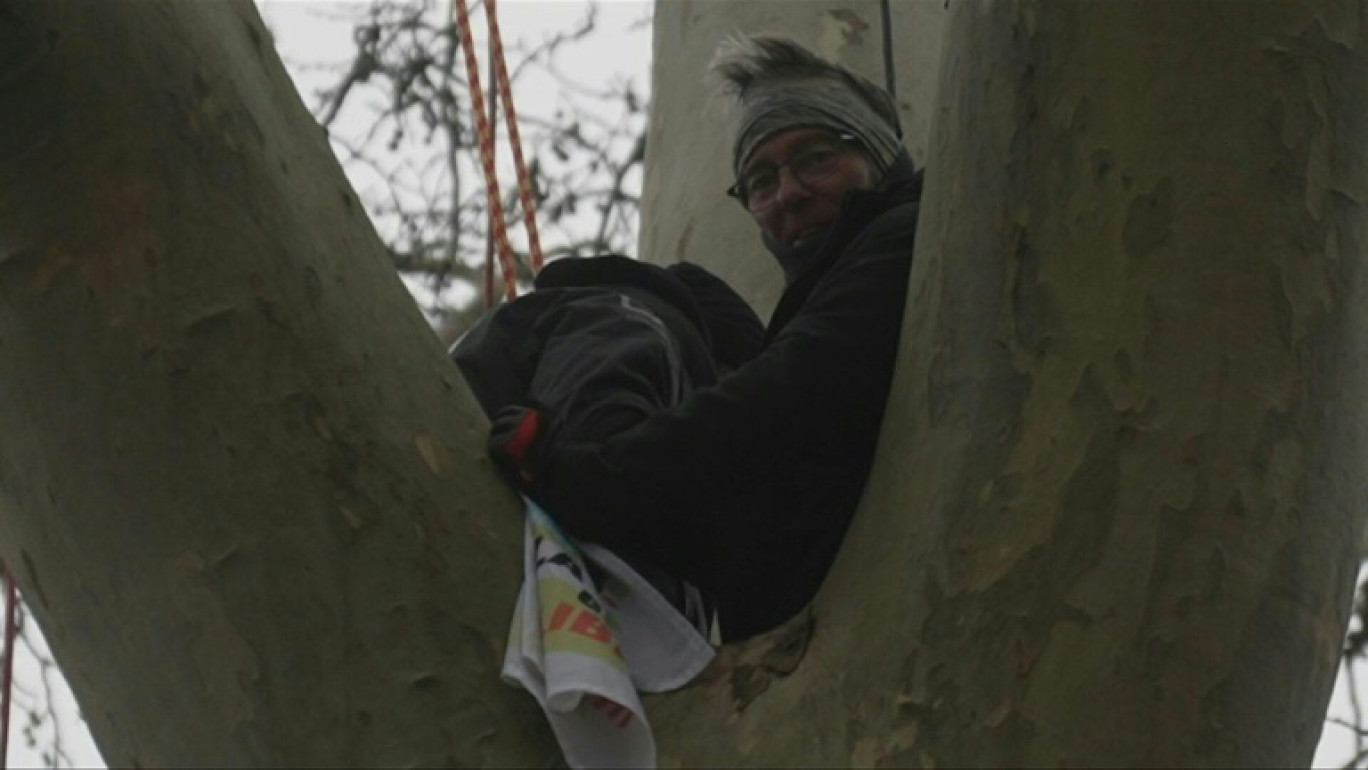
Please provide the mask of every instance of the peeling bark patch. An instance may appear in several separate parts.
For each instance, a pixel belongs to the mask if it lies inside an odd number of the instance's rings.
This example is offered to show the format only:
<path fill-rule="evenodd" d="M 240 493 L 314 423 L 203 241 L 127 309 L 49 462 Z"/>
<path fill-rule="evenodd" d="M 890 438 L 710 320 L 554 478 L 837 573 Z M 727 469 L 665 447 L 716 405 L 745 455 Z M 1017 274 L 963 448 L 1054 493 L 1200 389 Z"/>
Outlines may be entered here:
<path fill-rule="evenodd" d="M 1275 492 L 1278 502 L 1291 503 L 1295 498 L 1295 485 L 1303 473 L 1296 441 L 1298 426 L 1296 418 L 1289 410 L 1271 408 L 1265 411 L 1251 458 L 1252 465 L 1260 478 L 1268 482 Z M 1241 504 L 1240 512 L 1242 517 L 1244 512 Z"/>
<path fill-rule="evenodd" d="M 221 598 L 204 579 L 204 561 L 196 554 L 183 554 L 169 559 L 164 566 L 163 573 L 172 605 L 190 627 L 192 652 L 208 695 L 227 725 L 231 728 L 250 720 L 254 714 L 253 702 L 244 687 L 244 681 L 255 681 L 260 674 L 255 655 L 246 641 L 232 624 Z"/>
<path fill-rule="evenodd" d="M 437 687 L 440 683 L 440 678 L 435 672 L 422 672 L 411 677 L 409 681 L 410 687 L 414 689 L 429 689 Z"/>
<path fill-rule="evenodd" d="M 362 518 L 354 511 L 350 508 L 344 505 L 339 505 L 338 509 L 340 513 L 352 530 L 359 530 L 363 524 Z"/>
<path fill-rule="evenodd" d="M 93 297 L 102 304 L 111 326 L 118 327 L 130 321 L 148 294 L 153 261 L 147 256 L 162 251 L 161 235 L 158 228 L 163 193 L 150 178 L 122 178 L 101 184 L 90 193 L 93 215 L 100 221 L 91 240 L 71 247 L 80 264 L 80 274 Z M 66 256 L 58 253 L 45 255 L 48 263 Z"/>
<path fill-rule="evenodd" d="M 311 267 L 305 268 L 304 283 L 306 296 L 311 304 L 316 304 L 321 299 L 323 292 L 322 282 L 317 272 Z"/>
<path fill-rule="evenodd" d="M 33 561 L 27 551 L 21 549 L 20 554 L 30 583 L 45 608 L 50 608 L 49 603 L 41 584 Z"/>
<path fill-rule="evenodd" d="M 775 640 L 774 644 L 765 654 L 762 659 L 762 666 L 771 673 L 782 676 L 792 673 L 798 666 L 804 657 L 815 630 L 815 619 L 809 614 L 802 622 L 786 628 L 784 634 Z"/>
<path fill-rule="evenodd" d="M 198 135 L 206 131 L 234 154 L 240 155 L 248 143 L 258 146 L 265 146 L 265 134 L 252 116 L 244 110 L 228 108 L 201 73 L 193 74 L 191 86 L 194 107 L 188 117 L 191 130 Z"/>
<path fill-rule="evenodd" d="M 1094 619 L 1090 613 L 1068 604 L 1069 589 L 1096 568 L 1106 553 L 1106 544 L 1116 518 L 1120 490 L 1121 448 L 1128 420 L 1126 413 L 1117 413 L 1091 365 L 1084 370 L 1068 403 L 1090 429 L 1085 452 L 1060 489 L 1049 548 L 1033 548 L 991 587 L 986 606 L 1018 606 L 1039 608 L 1034 614 L 1015 621 L 1002 634 L 1001 655 L 1015 664 L 1013 674 L 1029 680 L 1028 704 L 1039 689 L 1038 698 L 1057 683 L 1040 674 L 1042 655 L 1052 658 L 1043 668 L 1048 672 L 1057 670 L 1059 651 L 1072 643 L 1073 636 L 1062 629 L 1084 629 Z M 1061 597 L 1061 601 L 1045 604 L 1037 596 Z M 1050 645 L 1066 645 L 1052 651 Z"/>
<path fill-rule="evenodd" d="M 220 303 L 201 309 L 185 323 L 185 329 L 188 334 L 204 334 L 223 327 L 227 324 L 228 320 L 237 310 L 237 306 L 232 303 Z"/>
<path fill-rule="evenodd" d="M 244 18 L 242 25 L 249 39 L 259 58 L 263 58 L 265 54 L 263 37 L 260 30 L 252 23 Z"/>
<path fill-rule="evenodd" d="M 1361 6 L 1354 4 L 1331 4 L 1323 6 L 1316 18 L 1316 24 L 1326 39 L 1347 50 L 1355 48 L 1363 39 L 1364 26 Z"/>
<path fill-rule="evenodd" d="M 765 676 L 760 670 L 750 666 L 738 666 L 731 671 L 730 684 L 733 711 L 738 714 L 744 711 L 752 702 L 769 687 L 769 677 Z"/>
<path fill-rule="evenodd" d="M 1141 667 L 1142 675 L 1145 681 L 1157 684 L 1161 683 L 1170 666 L 1170 661 L 1174 648 L 1173 640 L 1164 636 L 1156 635 L 1151 637 L 1145 642 Z"/>
<path fill-rule="evenodd" d="M 1131 382 L 1135 375 L 1135 370 L 1133 362 L 1129 353 L 1123 348 L 1117 350 L 1113 356 L 1113 367 L 1118 379 L 1123 385 Z"/>
<path fill-rule="evenodd" d="M 810 609 L 764 637 L 751 641 L 740 659 L 735 662 L 730 671 L 730 685 L 732 705 L 735 713 L 740 714 L 760 695 L 767 690 L 773 679 L 787 676 L 797 669 L 805 655 L 815 630 L 815 620 Z"/>
<path fill-rule="evenodd" d="M 43 250 L 35 248 L 25 248 L 5 253 L 0 253 L 0 297 L 14 296 L 21 292 L 29 294 L 44 294 L 52 277 L 75 264 L 66 254 L 57 250 L 53 258 L 48 258 Z M 14 293 L 7 291 L 7 287 L 13 287 Z"/>
<path fill-rule="evenodd" d="M 35 249 L 29 248 L 0 254 L 0 267 L 13 267 L 25 264 L 33 264 L 37 262 L 39 255 L 39 251 Z"/>
<path fill-rule="evenodd" d="M 164 370 L 167 375 L 180 375 L 189 372 L 190 368 L 187 352 L 183 349 L 175 348 L 167 348 L 162 351 L 162 359 Z"/>
<path fill-rule="evenodd" d="M 1316 220 L 1321 220 L 1324 215 L 1325 202 L 1328 196 L 1332 174 L 1330 153 L 1331 143 L 1328 126 L 1323 120 L 1311 141 L 1308 154 L 1306 172 L 1306 208 Z"/>
<path fill-rule="evenodd" d="M 950 380 L 950 374 L 954 357 L 951 350 L 938 346 L 932 355 L 928 373 L 926 388 L 928 393 L 927 402 L 927 412 L 930 425 L 935 428 L 949 412 L 949 408 L 955 403 L 955 399 L 962 389 Z"/>
<path fill-rule="evenodd" d="M 263 317 L 270 324 L 284 330 L 290 330 L 290 326 L 284 319 L 281 313 L 277 309 L 275 304 L 268 300 L 259 298 L 254 301 L 255 308 Z"/>
<path fill-rule="evenodd" d="M 851 765 L 855 767 L 909 767 L 920 764 L 912 752 L 915 746 L 919 732 L 919 722 L 912 721 L 888 732 L 862 738 L 855 744 L 851 756 Z"/>
<path fill-rule="evenodd" d="M 696 219 L 691 217 L 683 228 L 676 242 L 674 253 L 675 260 L 680 261 L 684 260 L 694 230 L 696 225 Z"/>
<path fill-rule="evenodd" d="M 437 452 L 437 445 L 432 435 L 423 430 L 414 436 L 414 442 L 417 450 L 427 466 L 434 474 L 440 474 L 441 470 Z"/>
<path fill-rule="evenodd" d="M 1098 519 L 1115 513 L 1119 479 L 1119 458 L 1116 438 L 1122 435 L 1125 424 L 1118 420 L 1111 401 L 1099 379 L 1093 365 L 1085 368 L 1070 399 L 1070 405 L 1096 425 L 1084 461 L 1077 467 L 1063 490 L 1062 501 L 1066 513 L 1083 514 L 1079 522 L 1093 524 L 1088 528 L 1096 538 L 1090 537 L 1089 547 L 1105 542 L 1105 528 L 1095 526 Z"/>
<path fill-rule="evenodd" d="M 1329 119 L 1331 99 L 1321 55 L 1305 56 L 1272 47 L 1266 51 L 1286 73 L 1290 87 L 1271 102 L 1268 122 L 1280 153 L 1274 168 L 1275 178 L 1286 193 L 1301 188 L 1305 210 L 1317 221 L 1322 220 L 1334 173 L 1331 156 L 1334 140 Z M 1303 45 L 1312 49 L 1321 47 L 1322 41 L 1303 40 Z"/>
<path fill-rule="evenodd" d="M 1106 149 L 1099 149 L 1092 154 L 1091 159 L 1092 166 L 1095 179 L 1098 183 L 1103 183 L 1107 181 L 1114 165 L 1114 159 L 1112 153 Z"/>
<path fill-rule="evenodd" d="M 864 41 L 864 34 L 871 26 L 861 18 L 853 10 L 843 8 L 829 11 L 825 15 L 836 24 L 828 26 L 836 30 L 845 44 L 858 45 Z"/>
<path fill-rule="evenodd" d="M 1014 321 L 1017 340 L 1022 347 L 1039 355 L 1044 353 L 1048 337 L 1046 330 L 1051 327 L 1048 317 L 1051 313 L 1052 304 L 1047 287 L 1041 284 L 1039 279 L 1040 255 L 1031 247 L 1023 233 L 1016 252 L 1016 267 L 1012 290 Z"/>
<path fill-rule="evenodd" d="M 1221 757 L 1239 757 L 1240 753 L 1234 743 L 1236 738 L 1229 729 L 1230 699 L 1230 683 L 1228 679 L 1222 681 L 1207 692 L 1202 699 L 1200 707 L 1201 720 L 1197 728 L 1197 744 L 1195 748 L 1197 756 L 1209 759 Z M 1229 764 L 1229 759 L 1215 764 Z"/>
<path fill-rule="evenodd" d="M 40 259 L 32 264 L 33 269 L 27 289 L 30 294 L 40 296 L 46 294 L 59 276 L 75 266 L 75 262 L 67 252 L 59 249 L 55 249 L 50 252 L 42 255 Z"/>
<path fill-rule="evenodd" d="M 0 4 L 0 89 L 18 83 L 41 66 L 56 48 L 59 35 L 54 29 L 37 29 L 22 18 L 7 4 Z"/>
<path fill-rule="evenodd" d="M 1172 220 L 1172 180 L 1166 177 L 1159 181 L 1150 193 L 1138 195 L 1133 199 L 1128 209 L 1122 235 L 1122 244 L 1126 254 L 1132 258 L 1139 258 L 1151 253 L 1170 239 Z"/>
<path fill-rule="evenodd" d="M 295 392 L 284 397 L 281 402 L 291 434 L 296 435 L 308 435 L 310 428 L 315 434 L 327 439 L 332 439 L 332 433 L 328 425 L 326 411 L 319 399 L 311 393 Z"/>

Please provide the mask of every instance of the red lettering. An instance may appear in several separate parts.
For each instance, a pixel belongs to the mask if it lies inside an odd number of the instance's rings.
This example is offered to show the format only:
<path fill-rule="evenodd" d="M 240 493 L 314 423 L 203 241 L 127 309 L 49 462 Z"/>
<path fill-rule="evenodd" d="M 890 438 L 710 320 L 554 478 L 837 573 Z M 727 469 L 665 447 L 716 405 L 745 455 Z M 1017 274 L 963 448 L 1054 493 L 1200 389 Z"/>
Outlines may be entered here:
<path fill-rule="evenodd" d="M 573 605 L 561 601 L 553 611 L 548 631 L 556 631 L 563 627 L 574 609 Z"/>
<path fill-rule="evenodd" d="M 631 711 L 625 707 L 613 701 L 597 696 L 590 696 L 588 700 L 592 706 L 604 712 L 605 716 L 619 728 L 623 728 L 631 721 L 632 715 Z"/>
<path fill-rule="evenodd" d="M 570 631 L 600 642 L 608 642 L 612 640 L 612 634 L 599 617 L 591 612 L 582 610 L 576 618 Z"/>

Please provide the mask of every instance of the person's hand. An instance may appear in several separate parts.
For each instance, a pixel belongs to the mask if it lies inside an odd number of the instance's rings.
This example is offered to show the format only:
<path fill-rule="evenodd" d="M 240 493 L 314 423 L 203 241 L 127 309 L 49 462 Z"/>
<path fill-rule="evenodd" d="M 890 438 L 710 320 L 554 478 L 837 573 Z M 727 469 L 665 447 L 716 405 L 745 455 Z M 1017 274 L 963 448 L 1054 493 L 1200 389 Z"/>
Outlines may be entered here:
<path fill-rule="evenodd" d="M 538 453 L 544 443 L 550 417 L 536 407 L 515 405 L 502 408 L 492 420 L 487 446 L 487 452 L 504 473 L 516 483 L 529 484 L 534 480 L 538 466 Z"/>

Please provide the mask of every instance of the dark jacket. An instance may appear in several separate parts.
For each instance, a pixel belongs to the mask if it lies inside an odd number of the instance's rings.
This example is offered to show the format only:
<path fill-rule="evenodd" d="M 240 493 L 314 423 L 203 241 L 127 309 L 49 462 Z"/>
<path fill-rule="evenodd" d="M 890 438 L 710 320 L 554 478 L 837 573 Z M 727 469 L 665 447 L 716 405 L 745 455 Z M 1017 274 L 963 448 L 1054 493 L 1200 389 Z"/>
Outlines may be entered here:
<path fill-rule="evenodd" d="M 722 632 L 730 641 L 769 629 L 801 609 L 821 585 L 858 503 L 871 464 L 895 360 L 912 254 L 921 182 L 904 153 L 879 190 L 854 192 L 846 199 L 836 222 L 802 271 L 792 276 L 770 322 L 763 352 L 718 384 L 693 390 L 675 407 L 655 413 L 606 440 L 580 441 L 553 430 L 537 448 L 533 480 L 526 490 L 575 536 L 616 549 L 627 549 L 702 587 L 718 605 Z"/>
<path fill-rule="evenodd" d="M 715 361 L 736 368 L 760 351 L 764 328 L 752 309 L 728 285 L 698 266 L 680 262 L 663 268 L 616 255 L 581 259 L 564 259 L 548 264 L 537 276 L 534 290 L 486 314 L 452 346 L 451 354 L 487 415 L 493 420 L 506 406 L 533 404 L 556 418 L 555 434 L 570 443 L 601 442 L 678 403 L 694 388 L 716 383 Z M 693 600 L 676 573 L 662 570 L 630 545 L 614 549 L 668 599 L 705 629 L 709 625 L 709 596 Z"/>
<path fill-rule="evenodd" d="M 533 403 L 558 417 L 558 434 L 570 442 L 604 440 L 677 403 L 689 390 L 716 382 L 714 359 L 736 366 L 758 354 L 763 334 L 762 324 L 742 299 L 721 281 L 697 266 L 681 262 L 666 269 L 617 255 L 578 259 L 563 259 L 548 264 L 536 278 L 534 290 L 486 314 L 452 346 L 451 354 L 487 415 L 493 418 L 504 406 Z"/>

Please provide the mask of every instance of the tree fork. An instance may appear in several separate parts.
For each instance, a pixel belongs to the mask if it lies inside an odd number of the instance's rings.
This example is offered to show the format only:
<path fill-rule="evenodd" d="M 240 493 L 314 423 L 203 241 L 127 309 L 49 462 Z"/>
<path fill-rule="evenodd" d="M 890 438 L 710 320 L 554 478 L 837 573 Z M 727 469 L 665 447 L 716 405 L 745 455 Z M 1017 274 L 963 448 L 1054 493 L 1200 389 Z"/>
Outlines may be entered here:
<path fill-rule="evenodd" d="M 519 574 L 521 531 L 513 496 L 491 474 L 482 452 L 485 420 L 401 284 L 316 125 L 296 95 L 251 2 L 6 2 L 0 3 L 0 437 L 0 553 L 16 574 L 108 762 L 118 765 L 404 765 L 544 764 L 556 752 L 532 699 L 499 683 L 497 673 Z"/>
<path fill-rule="evenodd" d="M 1316 743 L 1352 589 L 1364 450 L 1353 416 L 1364 387 L 1363 162 L 1365 66 L 1358 3 L 1063 3 L 955 2 L 929 155 L 931 169 L 899 371 L 864 509 L 814 609 L 767 638 L 728 649 L 695 688 L 650 702 L 663 759 L 688 764 L 1306 764 Z M 19 577 L 108 759 L 115 764 L 541 764 L 553 750 L 531 699 L 497 682 L 497 666 L 517 577 L 518 517 L 482 459 L 484 422 L 401 287 L 247 3 L 8 2 L 0 7 L 0 554 Z"/>

